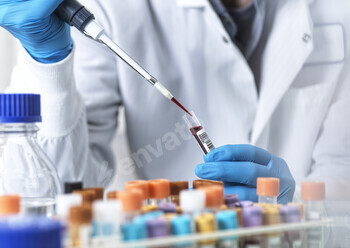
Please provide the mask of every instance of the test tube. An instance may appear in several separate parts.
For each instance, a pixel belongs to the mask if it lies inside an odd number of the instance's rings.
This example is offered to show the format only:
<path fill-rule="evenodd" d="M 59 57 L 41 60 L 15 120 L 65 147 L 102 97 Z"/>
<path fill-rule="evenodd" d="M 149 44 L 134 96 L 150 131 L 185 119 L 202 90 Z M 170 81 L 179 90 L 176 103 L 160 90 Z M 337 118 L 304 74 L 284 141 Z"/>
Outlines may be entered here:
<path fill-rule="evenodd" d="M 192 233 L 192 229 L 191 220 L 190 216 L 184 215 L 183 215 L 171 219 L 171 234 L 175 236 L 179 236 L 188 235 Z M 178 243 L 173 246 L 177 247 L 188 248 L 193 248 L 195 247 L 194 243 L 188 242 L 181 242 L 183 243 Z"/>
<path fill-rule="evenodd" d="M 259 197 L 259 203 L 265 204 L 277 204 L 277 199 L 279 192 L 279 178 L 272 178 L 267 177 L 265 178 L 261 177 L 257 179 L 257 194 Z"/>
<path fill-rule="evenodd" d="M 297 223 L 301 221 L 301 219 L 300 208 L 296 205 L 289 205 L 285 206 L 280 206 L 280 210 L 281 222 L 284 223 Z M 302 247 L 301 244 L 301 235 L 300 231 L 287 231 L 286 233 L 285 231 L 284 247 L 289 247 L 298 248 Z"/>
<path fill-rule="evenodd" d="M 150 201 L 150 205 L 157 205 L 162 202 L 168 202 L 168 199 L 170 195 L 170 184 L 169 180 L 165 179 L 153 179 L 155 180 L 150 180 L 148 181 L 149 189 Z"/>
<path fill-rule="evenodd" d="M 252 206 L 250 207 L 242 208 L 242 221 L 243 227 L 255 227 L 262 226 L 263 222 L 263 210 L 261 206 Z M 243 246 L 244 248 L 253 247 L 261 247 L 262 241 L 262 237 L 258 235 L 253 235 L 255 236 L 249 236 L 244 238 L 243 242 Z"/>
<path fill-rule="evenodd" d="M 82 190 L 83 188 L 83 183 L 81 182 L 65 182 L 64 185 L 64 192 L 65 194 L 69 194 L 76 190 Z"/>
<path fill-rule="evenodd" d="M 119 232 L 119 228 L 121 217 L 121 203 L 117 200 L 109 200 L 105 201 L 101 200 L 98 200 L 93 203 L 93 236 L 98 237 L 118 237 Z"/>
<path fill-rule="evenodd" d="M 237 215 L 235 211 L 231 211 L 230 210 L 226 211 L 223 211 L 216 213 L 217 224 L 218 226 L 218 230 L 229 230 L 236 229 L 238 228 Z M 230 237 L 228 238 L 220 239 L 218 247 L 221 248 L 238 248 L 238 237 Z"/>
<path fill-rule="evenodd" d="M 16 195 L 2 195 L 4 196 L 0 196 L 0 217 L 11 215 L 15 215 L 20 213 L 20 196 Z"/>
<path fill-rule="evenodd" d="M 301 199 L 303 200 L 305 208 L 305 217 L 306 221 L 313 221 L 320 220 L 327 215 L 326 214 L 324 203 L 325 197 L 325 182 L 303 182 L 301 185 Z M 307 247 L 324 247 L 324 229 L 321 227 L 317 228 L 311 228 L 307 230 L 306 240 L 302 242 L 306 243 Z"/>
<path fill-rule="evenodd" d="M 143 206 L 147 206 L 149 203 L 148 198 L 149 200 L 149 185 L 147 181 L 143 180 L 137 180 L 133 181 L 130 181 L 125 184 L 125 190 L 136 189 L 138 189 L 142 191 L 143 205 Z"/>
<path fill-rule="evenodd" d="M 281 222 L 280 217 L 279 206 L 277 205 L 267 205 L 263 206 L 263 225 L 267 226 L 270 225 L 280 224 Z M 266 247 L 282 247 L 282 233 L 280 232 L 270 232 L 264 236 L 263 246 Z"/>
<path fill-rule="evenodd" d="M 206 180 L 200 179 L 198 180 L 194 180 L 193 183 L 193 188 L 196 189 L 201 187 L 208 186 L 217 185 L 222 186 L 224 185 L 223 182 L 219 181 Z"/>
<path fill-rule="evenodd" d="M 88 247 L 90 242 L 91 234 L 92 209 L 88 206 L 76 206 L 78 207 L 73 207 L 70 209 L 69 216 L 69 231 L 70 243 L 72 247 Z"/>
<path fill-rule="evenodd" d="M 178 181 L 176 182 L 170 182 L 170 198 L 171 202 L 176 203 L 174 204 L 179 205 L 179 195 L 182 190 L 188 190 L 189 186 L 189 185 L 188 181 Z"/>
<path fill-rule="evenodd" d="M 83 199 L 82 201 L 82 196 L 79 194 L 61 194 L 56 196 L 56 214 L 59 219 L 63 221 L 67 221 L 68 220 L 69 212 L 70 208 L 73 207 L 82 205 Z"/>
<path fill-rule="evenodd" d="M 136 216 L 141 213 L 140 212 L 142 207 L 142 195 L 141 197 L 142 192 L 138 190 L 135 189 L 128 191 L 120 191 L 118 195 L 120 200 L 122 204 L 123 216 L 123 221 L 124 223 L 129 222 L 131 222 L 135 216 Z"/>
<path fill-rule="evenodd" d="M 92 188 L 88 188 L 84 189 L 84 191 L 88 191 L 91 190 L 95 192 L 95 200 L 103 200 L 104 194 L 104 188 L 100 187 L 96 187 Z"/>
<path fill-rule="evenodd" d="M 191 112 L 191 116 L 186 114 L 183 117 L 191 133 L 194 137 L 202 150 L 204 154 L 206 154 L 215 149 L 215 148 L 209 137 L 203 127 L 200 123 L 195 114 L 192 110 Z"/>
<path fill-rule="evenodd" d="M 215 215 L 212 213 L 204 213 L 199 215 L 195 217 L 196 229 L 197 233 L 205 233 L 212 232 L 216 230 L 216 224 Z M 200 248 L 215 248 L 215 246 L 216 240 L 210 239 L 211 240 L 207 240 L 199 241 L 198 243 Z"/>
<path fill-rule="evenodd" d="M 238 197 L 238 195 L 236 194 L 226 194 L 228 195 L 224 195 L 224 202 L 228 208 L 232 208 L 236 207 L 236 204 L 240 203 Z"/>
<path fill-rule="evenodd" d="M 206 201 L 206 205 L 205 203 L 207 209 L 215 212 L 220 210 L 220 209 L 223 204 L 223 187 L 221 186 L 215 185 L 211 185 L 213 186 L 209 186 L 198 188 L 198 190 L 202 190 L 205 194 Z"/>

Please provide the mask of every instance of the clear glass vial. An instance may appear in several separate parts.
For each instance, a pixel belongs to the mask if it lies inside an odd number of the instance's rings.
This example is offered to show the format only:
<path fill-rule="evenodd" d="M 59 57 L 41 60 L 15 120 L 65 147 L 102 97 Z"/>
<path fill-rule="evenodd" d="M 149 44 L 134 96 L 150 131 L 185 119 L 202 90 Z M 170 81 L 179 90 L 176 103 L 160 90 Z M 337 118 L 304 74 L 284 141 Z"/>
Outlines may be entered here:
<path fill-rule="evenodd" d="M 191 111 L 191 116 L 187 114 L 183 116 L 183 118 L 187 125 L 191 133 L 194 137 L 204 154 L 206 154 L 215 149 L 215 147 L 212 142 L 208 135 L 201 124 L 193 111 Z"/>
<path fill-rule="evenodd" d="M 35 123 L 41 122 L 40 107 L 40 95 L 28 94 L 0 94 L 0 195 L 15 194 L 21 196 L 21 211 L 25 213 L 38 214 L 50 216 L 54 213 L 54 201 L 56 194 L 61 193 L 61 187 L 57 172 L 55 168 L 46 154 L 40 147 L 37 142 L 37 133 L 39 129 Z"/>

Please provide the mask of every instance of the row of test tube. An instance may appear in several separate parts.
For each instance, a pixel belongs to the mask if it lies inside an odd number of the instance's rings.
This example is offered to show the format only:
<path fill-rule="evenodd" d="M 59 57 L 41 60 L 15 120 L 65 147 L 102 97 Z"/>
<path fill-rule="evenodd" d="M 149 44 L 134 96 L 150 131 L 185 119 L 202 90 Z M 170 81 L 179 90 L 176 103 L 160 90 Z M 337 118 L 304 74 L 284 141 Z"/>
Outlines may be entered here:
<path fill-rule="evenodd" d="M 102 188 L 94 188 L 84 189 L 78 184 L 66 184 L 66 194 L 56 196 L 56 212 L 55 219 L 60 220 L 63 225 L 67 227 L 66 239 L 71 247 L 89 247 L 93 238 L 102 238 L 114 239 L 117 243 L 122 241 L 127 242 L 160 237 L 187 235 L 194 233 L 205 233 L 242 228 L 248 228 L 274 224 L 299 222 L 305 220 L 317 220 L 323 217 L 324 211 L 322 205 L 325 195 L 325 188 L 323 183 L 314 182 L 302 183 L 301 194 L 304 204 L 297 204 L 281 205 L 277 204 L 277 198 L 279 191 L 279 180 L 275 178 L 259 178 L 257 184 L 257 193 L 259 197 L 259 204 L 248 201 L 239 201 L 238 196 L 233 194 L 223 195 L 223 183 L 204 180 L 197 180 L 193 182 L 193 189 L 189 189 L 188 182 L 170 182 L 165 179 L 160 179 L 145 181 L 140 180 L 129 182 L 125 185 L 125 190 L 117 192 L 108 192 L 104 201 Z M 246 237 L 232 237 L 216 240 L 212 239 L 202 240 L 196 243 L 190 242 L 177 244 L 173 247 L 276 247 L 322 247 L 323 237 L 323 232 L 321 228 L 309 229 L 304 236 L 300 231 L 278 232 Z M 18 196 L 2 196 L 0 200 L 0 216 L 17 215 L 20 210 L 20 200 Z M 1 229 L 0 231 L 0 245 L 1 243 Z"/>

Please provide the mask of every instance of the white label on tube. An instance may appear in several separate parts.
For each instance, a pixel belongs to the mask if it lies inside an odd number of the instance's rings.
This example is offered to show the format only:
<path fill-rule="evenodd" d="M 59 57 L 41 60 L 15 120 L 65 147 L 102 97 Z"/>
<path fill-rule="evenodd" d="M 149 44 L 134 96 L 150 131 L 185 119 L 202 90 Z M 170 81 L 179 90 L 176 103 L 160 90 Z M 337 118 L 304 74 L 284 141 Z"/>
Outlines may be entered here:
<path fill-rule="evenodd" d="M 201 130 L 196 133 L 196 134 L 199 138 L 201 142 L 205 148 L 207 152 L 209 152 L 214 149 L 215 149 L 215 148 L 209 137 L 205 131 L 206 130 L 202 129 Z"/>

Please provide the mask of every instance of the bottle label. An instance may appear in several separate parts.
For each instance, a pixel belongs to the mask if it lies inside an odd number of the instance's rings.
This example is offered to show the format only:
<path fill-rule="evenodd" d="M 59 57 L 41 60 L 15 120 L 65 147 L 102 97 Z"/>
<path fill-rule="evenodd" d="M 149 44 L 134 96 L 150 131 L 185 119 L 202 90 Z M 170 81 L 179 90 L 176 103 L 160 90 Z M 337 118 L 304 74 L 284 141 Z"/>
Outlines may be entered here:
<path fill-rule="evenodd" d="M 214 149 L 215 149 L 215 148 L 209 137 L 205 131 L 206 130 L 202 129 L 201 130 L 196 133 L 196 134 L 200 140 L 202 144 L 207 152 L 207 153 Z"/>

